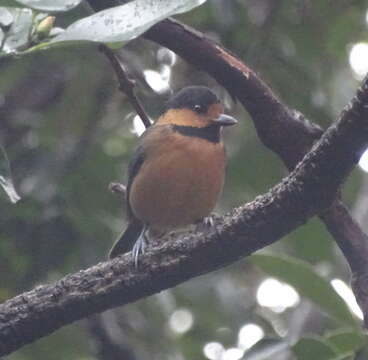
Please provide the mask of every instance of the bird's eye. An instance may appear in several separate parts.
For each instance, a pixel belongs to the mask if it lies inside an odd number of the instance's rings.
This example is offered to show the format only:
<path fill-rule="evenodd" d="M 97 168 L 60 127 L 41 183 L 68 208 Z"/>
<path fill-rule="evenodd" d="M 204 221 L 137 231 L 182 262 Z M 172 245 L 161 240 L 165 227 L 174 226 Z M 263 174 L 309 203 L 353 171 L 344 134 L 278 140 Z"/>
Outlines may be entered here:
<path fill-rule="evenodd" d="M 201 113 L 202 112 L 202 108 L 200 104 L 199 106 L 198 104 L 194 106 L 194 110 L 198 113 Z"/>

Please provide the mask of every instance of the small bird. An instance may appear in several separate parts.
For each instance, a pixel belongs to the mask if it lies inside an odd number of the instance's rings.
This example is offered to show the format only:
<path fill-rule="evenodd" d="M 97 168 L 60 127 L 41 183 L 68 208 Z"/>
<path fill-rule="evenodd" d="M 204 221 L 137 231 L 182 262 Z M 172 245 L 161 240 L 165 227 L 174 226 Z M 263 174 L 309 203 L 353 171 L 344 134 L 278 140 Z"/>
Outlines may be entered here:
<path fill-rule="evenodd" d="M 155 123 L 144 132 L 129 165 L 126 195 L 126 204 L 129 223 L 127 228 L 116 241 L 109 254 L 110 259 L 131 250 L 137 268 L 139 255 L 143 253 L 151 235 L 159 235 L 201 221 L 210 215 L 222 190 L 225 174 L 226 156 L 221 134 L 222 127 L 238 123 L 233 117 L 224 114 L 224 109 L 216 95 L 205 86 L 190 86 L 182 89 L 167 101 L 164 111 Z"/>

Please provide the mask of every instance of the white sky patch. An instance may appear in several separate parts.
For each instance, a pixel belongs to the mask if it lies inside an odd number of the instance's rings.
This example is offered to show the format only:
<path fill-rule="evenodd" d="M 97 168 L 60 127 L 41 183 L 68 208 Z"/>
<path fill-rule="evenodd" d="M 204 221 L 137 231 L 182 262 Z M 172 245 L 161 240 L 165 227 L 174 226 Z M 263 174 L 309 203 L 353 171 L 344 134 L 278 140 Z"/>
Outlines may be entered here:
<path fill-rule="evenodd" d="M 157 71 L 149 70 L 144 70 L 143 74 L 144 74 L 145 79 L 151 88 L 156 92 L 161 93 L 168 90 L 169 86 L 168 80 L 170 76 L 168 74 L 164 74 L 164 76 L 158 72 Z"/>
<path fill-rule="evenodd" d="M 354 44 L 350 51 L 349 58 L 349 62 L 351 67 L 358 79 L 362 79 L 368 71 L 368 43 L 362 42 Z"/>
<path fill-rule="evenodd" d="M 360 167 L 364 172 L 368 172 L 368 148 L 363 154 L 360 159 L 359 161 L 359 165 Z"/>
<path fill-rule="evenodd" d="M 170 67 L 174 65 L 177 59 L 177 58 L 176 54 L 172 51 L 166 48 L 162 47 L 157 52 L 157 59 L 159 63 L 165 64 L 170 66 Z"/>
<path fill-rule="evenodd" d="M 133 119 L 133 133 L 134 133 L 138 136 L 139 136 L 145 131 L 145 127 L 139 115 L 135 115 Z"/>
<path fill-rule="evenodd" d="M 272 311 L 277 312 L 283 312 L 287 308 L 296 306 L 299 302 L 300 298 L 297 292 L 289 285 L 281 282 L 273 278 L 266 278 L 260 285 L 257 291 L 257 300 L 260 306 L 269 307 Z"/>
<path fill-rule="evenodd" d="M 351 289 L 345 282 L 340 279 L 332 279 L 331 284 L 335 290 L 345 301 L 350 309 L 359 319 L 363 319 L 363 314 L 359 306 L 356 301 L 355 297 Z"/>
<path fill-rule="evenodd" d="M 192 313 L 187 309 L 183 308 L 181 308 L 173 312 L 169 320 L 169 326 L 172 331 L 178 334 L 182 334 L 188 331 L 192 328 L 194 322 L 194 318 Z"/>
<path fill-rule="evenodd" d="M 207 358 L 211 360 L 221 360 L 225 350 L 222 344 L 217 342 L 210 342 L 206 344 L 205 345 L 203 349 L 203 353 L 205 356 Z"/>
<path fill-rule="evenodd" d="M 220 359 L 223 360 L 241 360 L 244 354 L 244 350 L 237 348 L 230 348 L 226 350 L 225 351 Z"/>
<path fill-rule="evenodd" d="M 243 326 L 242 326 L 239 332 L 238 337 L 238 347 L 244 350 L 246 350 L 250 348 L 264 337 L 264 332 L 262 328 L 256 324 L 250 323 Z"/>

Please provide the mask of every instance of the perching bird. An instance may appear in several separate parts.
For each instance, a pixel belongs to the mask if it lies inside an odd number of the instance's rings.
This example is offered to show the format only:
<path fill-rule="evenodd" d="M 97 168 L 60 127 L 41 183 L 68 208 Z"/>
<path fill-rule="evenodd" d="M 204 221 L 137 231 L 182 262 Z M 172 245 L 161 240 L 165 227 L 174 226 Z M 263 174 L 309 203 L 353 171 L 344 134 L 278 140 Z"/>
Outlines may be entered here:
<path fill-rule="evenodd" d="M 139 255 L 143 252 L 151 234 L 160 234 L 198 222 L 207 217 L 214 208 L 223 187 L 226 163 L 226 157 L 221 135 L 221 127 L 237 124 L 236 120 L 230 116 L 223 114 L 224 109 L 216 95 L 208 88 L 201 86 L 190 86 L 181 90 L 168 101 L 164 112 L 153 125 L 146 130 L 139 140 L 139 144 L 131 160 L 129 167 L 126 200 L 129 223 L 127 228 L 117 240 L 110 252 L 109 257 L 113 258 L 132 249 L 136 267 Z"/>

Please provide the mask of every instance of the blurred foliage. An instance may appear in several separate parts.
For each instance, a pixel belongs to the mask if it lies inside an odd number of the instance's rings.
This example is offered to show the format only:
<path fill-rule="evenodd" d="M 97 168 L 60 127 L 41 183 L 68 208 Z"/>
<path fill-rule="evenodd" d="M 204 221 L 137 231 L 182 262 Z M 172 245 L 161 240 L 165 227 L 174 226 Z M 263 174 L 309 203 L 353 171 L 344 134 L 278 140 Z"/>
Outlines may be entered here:
<path fill-rule="evenodd" d="M 332 317 L 339 321 L 347 326 L 355 326 L 356 323 L 344 301 L 339 297 L 337 297 L 333 287 L 308 264 L 296 259 L 284 256 L 262 255 L 252 255 L 251 262 L 256 264 L 265 272 L 270 275 L 278 278 L 293 286 L 298 292 L 302 296 L 312 301 Z"/>
<path fill-rule="evenodd" d="M 12 206 L 4 193 L 0 193 L 1 224 L 0 239 L 0 302 L 38 284 L 53 281 L 68 273 L 104 260 L 114 239 L 124 226 L 123 200 L 107 191 L 108 183 L 125 179 L 127 164 L 136 140 L 133 121 L 135 115 L 125 96 L 118 91 L 113 71 L 94 44 L 57 48 L 22 56 L 0 56 L 0 141 L 10 160 L 15 186 L 23 200 Z M 313 282 L 316 277 L 327 284 L 335 277 L 349 283 L 349 270 L 337 247 L 323 226 L 315 218 L 269 248 L 276 260 L 265 274 L 247 259 L 221 270 L 190 281 L 175 288 L 122 308 L 112 310 L 69 326 L 9 356 L 9 360 L 52 359 L 197 359 L 230 360 L 245 359 L 367 359 L 367 340 L 356 327 L 348 328 L 328 316 L 340 310 L 321 312 L 326 299 Z M 214 38 L 239 56 L 267 82 L 286 104 L 303 112 L 308 117 L 325 128 L 331 123 L 349 100 L 359 84 L 348 63 L 349 51 L 354 43 L 367 41 L 367 1 L 257 0 L 213 0 L 177 18 Z M 241 120 L 237 128 L 225 132 L 229 159 L 227 181 L 217 212 L 222 213 L 264 192 L 284 176 L 286 171 L 280 160 L 259 142 L 250 118 L 241 106 L 232 102 L 228 95 L 209 77 L 155 44 L 137 38 L 119 52 L 132 77 L 137 80 L 138 93 L 151 117 L 156 119 L 170 93 L 188 84 L 205 84 L 213 88 L 224 99 L 229 111 Z M 260 305 L 256 298 L 259 287 L 270 275 L 291 283 L 300 293 L 300 302 L 281 311 Z M 361 184 L 365 174 L 357 168 L 344 186 L 344 197 L 350 206 L 368 195 Z M 55 28 L 62 28 L 89 14 L 85 6 L 81 5 L 72 10 L 56 14 Z M 265 335 L 256 345 L 246 343 L 241 331 L 245 324 L 257 324 Z M 289 269 L 276 254 L 286 254 L 302 260 L 292 261 L 294 267 L 303 260 L 310 263 L 308 276 Z M 4 8 L 0 8 L 0 43 L 4 44 L 4 34 L 14 32 Z M 47 14 L 36 15 L 26 9 L 25 21 L 41 22 Z M 19 29 L 15 38 L 22 48 L 29 40 Z M 169 78 L 170 83 L 157 92 L 157 78 L 163 83 Z M 330 287 L 328 296 L 336 296 L 331 305 L 342 302 Z M 302 291 L 303 286 L 314 294 L 311 303 L 309 294 Z M 155 84 L 147 71 L 156 76 Z M 360 206 L 360 213 L 368 212 Z"/>

